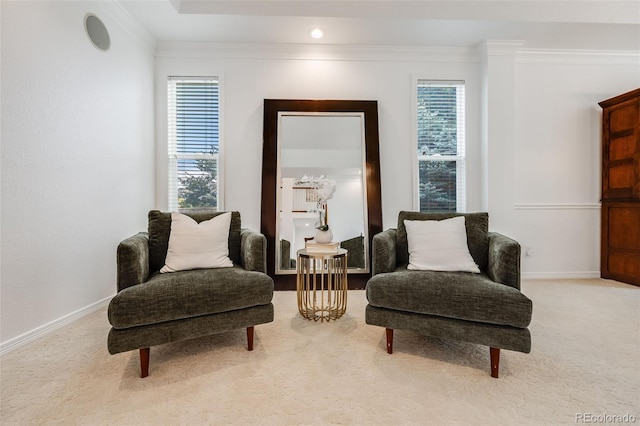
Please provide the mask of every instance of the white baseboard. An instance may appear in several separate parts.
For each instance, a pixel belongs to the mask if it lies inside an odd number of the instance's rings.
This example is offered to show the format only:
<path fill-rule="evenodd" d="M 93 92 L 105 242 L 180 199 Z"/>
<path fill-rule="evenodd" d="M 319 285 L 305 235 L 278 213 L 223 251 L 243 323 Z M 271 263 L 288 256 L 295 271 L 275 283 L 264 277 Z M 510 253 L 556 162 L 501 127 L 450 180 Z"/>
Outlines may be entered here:
<path fill-rule="evenodd" d="M 0 343 L 0 356 L 1 356 L 29 343 L 47 335 L 60 328 L 70 324 L 106 306 L 113 297 L 113 295 L 106 298 L 78 310 L 23 334 L 4 342 Z"/>
<path fill-rule="evenodd" d="M 572 272 L 523 272 L 521 275 L 522 279 L 538 280 L 551 279 L 589 279 L 600 278 L 600 271 L 574 271 Z"/>
<path fill-rule="evenodd" d="M 515 210 L 598 210 L 598 212 L 601 208 L 601 203 L 561 203 L 563 204 L 555 203 L 519 203 L 514 205 Z"/>

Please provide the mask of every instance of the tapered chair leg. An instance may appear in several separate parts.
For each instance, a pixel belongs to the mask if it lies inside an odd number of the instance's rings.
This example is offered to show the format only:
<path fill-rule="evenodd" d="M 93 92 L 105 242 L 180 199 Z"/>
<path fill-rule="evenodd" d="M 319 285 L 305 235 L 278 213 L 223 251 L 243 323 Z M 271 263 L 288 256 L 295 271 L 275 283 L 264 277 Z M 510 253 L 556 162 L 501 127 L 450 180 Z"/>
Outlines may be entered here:
<path fill-rule="evenodd" d="M 393 329 L 387 328 L 386 328 L 386 342 L 387 350 L 388 354 L 392 354 L 393 350 Z"/>
<path fill-rule="evenodd" d="M 254 326 L 251 326 L 246 328 L 247 337 L 248 349 L 250 351 L 254 350 L 253 349 L 254 331 Z"/>
<path fill-rule="evenodd" d="M 141 379 L 142 378 L 144 378 L 148 376 L 149 368 L 150 348 L 142 348 L 139 350 L 140 354 Z"/>
<path fill-rule="evenodd" d="M 490 350 L 491 373 L 491 377 L 498 378 L 499 376 L 499 369 L 500 353 L 500 349 L 491 347 Z"/>

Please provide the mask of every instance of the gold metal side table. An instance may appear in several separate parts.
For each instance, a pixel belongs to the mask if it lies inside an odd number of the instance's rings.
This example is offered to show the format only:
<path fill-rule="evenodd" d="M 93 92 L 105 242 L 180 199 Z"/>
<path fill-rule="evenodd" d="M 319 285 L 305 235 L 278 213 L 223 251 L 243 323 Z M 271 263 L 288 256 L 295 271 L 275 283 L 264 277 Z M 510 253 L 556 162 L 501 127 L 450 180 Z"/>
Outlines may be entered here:
<path fill-rule="evenodd" d="M 327 321 L 339 319 L 346 312 L 348 287 L 347 276 L 347 249 L 339 249 L 334 253 L 323 253 L 309 252 L 305 249 L 297 251 L 297 296 L 299 312 L 305 318 L 316 321 Z"/>

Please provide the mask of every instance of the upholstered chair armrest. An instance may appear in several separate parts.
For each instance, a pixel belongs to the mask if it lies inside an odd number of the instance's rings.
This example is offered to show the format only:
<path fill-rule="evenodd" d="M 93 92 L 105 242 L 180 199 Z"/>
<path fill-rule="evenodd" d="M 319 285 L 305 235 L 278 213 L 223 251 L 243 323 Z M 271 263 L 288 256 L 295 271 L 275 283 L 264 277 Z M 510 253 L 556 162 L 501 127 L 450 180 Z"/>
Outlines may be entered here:
<path fill-rule="evenodd" d="M 241 233 L 241 254 L 240 252 L 241 266 L 245 269 L 251 271 L 256 271 L 266 273 L 266 263 L 267 245 L 266 238 L 263 234 L 246 228 L 242 228 Z"/>
<path fill-rule="evenodd" d="M 149 240 L 147 232 L 141 232 L 120 242 L 117 248 L 117 288 L 118 292 L 124 289 L 144 282 L 148 279 L 149 273 L 149 251 L 148 242 Z"/>
<path fill-rule="evenodd" d="M 516 241 L 499 233 L 489 232 L 489 248 L 487 272 L 490 279 L 496 282 L 520 289 L 520 255 L 521 251 L 520 244 Z"/>
<path fill-rule="evenodd" d="M 397 229 L 389 229 L 374 235 L 372 242 L 372 276 L 381 273 L 392 272 L 396 267 L 396 241 Z"/>

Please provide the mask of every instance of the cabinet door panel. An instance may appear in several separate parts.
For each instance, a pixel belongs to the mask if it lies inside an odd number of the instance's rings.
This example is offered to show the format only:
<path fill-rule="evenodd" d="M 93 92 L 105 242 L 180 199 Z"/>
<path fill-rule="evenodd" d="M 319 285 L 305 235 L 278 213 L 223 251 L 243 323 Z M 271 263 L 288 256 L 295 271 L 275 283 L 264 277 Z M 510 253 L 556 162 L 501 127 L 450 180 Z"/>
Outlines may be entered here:
<path fill-rule="evenodd" d="M 633 129 L 636 123 L 635 122 L 638 113 L 637 108 L 637 103 L 633 102 L 625 103 L 616 108 L 612 108 L 610 114 L 610 130 L 612 133 L 628 131 L 629 129 Z"/>
<path fill-rule="evenodd" d="M 603 278 L 609 278 L 636 285 L 640 285 L 640 201 L 627 203 L 609 202 L 604 202 L 602 208 L 602 251 L 601 274 Z"/>
<path fill-rule="evenodd" d="M 602 199 L 617 199 L 621 200 L 640 199 L 640 89 L 599 103 L 603 108 L 602 151 Z"/>
<path fill-rule="evenodd" d="M 625 190 L 629 191 L 629 195 L 630 197 L 634 182 L 634 175 L 635 175 L 633 163 L 625 162 L 614 165 L 609 168 L 609 190 Z"/>
<path fill-rule="evenodd" d="M 637 149 L 636 145 L 636 141 L 633 135 L 624 137 L 615 138 L 610 141 L 609 150 L 609 161 L 624 160 L 633 160 L 635 153 Z"/>
<path fill-rule="evenodd" d="M 610 254 L 609 259 L 609 277 L 632 284 L 640 285 L 640 255 L 635 255 L 627 253 L 614 253 L 616 252 Z"/>
<path fill-rule="evenodd" d="M 609 234 L 608 239 L 610 248 L 625 250 L 640 251 L 640 207 L 614 207 L 609 207 Z"/>
<path fill-rule="evenodd" d="M 640 286 L 640 88 L 598 103 L 603 108 L 602 125 L 602 193 L 601 252 L 601 276 Z"/>

